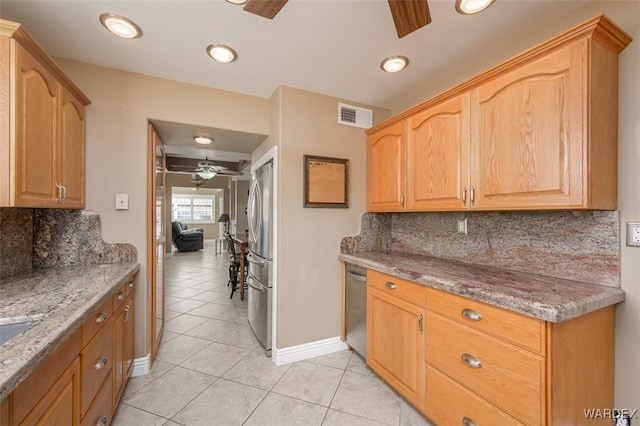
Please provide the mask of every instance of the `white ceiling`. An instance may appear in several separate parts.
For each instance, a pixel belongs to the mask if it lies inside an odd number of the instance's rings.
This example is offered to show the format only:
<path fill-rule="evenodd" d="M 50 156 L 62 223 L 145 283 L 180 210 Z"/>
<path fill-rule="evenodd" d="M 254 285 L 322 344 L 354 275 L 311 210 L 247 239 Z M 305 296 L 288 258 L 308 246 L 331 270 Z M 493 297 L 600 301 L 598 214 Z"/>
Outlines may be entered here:
<path fill-rule="evenodd" d="M 464 75 L 465 64 L 472 58 L 476 61 L 499 51 L 510 38 L 523 37 L 545 22 L 571 13 L 593 1 L 498 0 L 487 10 L 475 16 L 463 16 L 454 11 L 455 0 L 429 0 L 432 23 L 403 38 L 398 40 L 386 0 L 290 0 L 273 21 L 251 14 L 224 0 L 140 0 L 118 1 L 84 0 L 1 0 L 0 16 L 23 24 L 51 55 L 133 72 L 268 98 L 280 84 L 338 97 L 358 103 L 393 109 L 427 90 L 430 84 L 450 80 L 452 75 Z M 99 15 L 105 12 L 123 15 L 135 21 L 143 29 L 143 37 L 133 40 L 120 39 L 107 32 L 98 21 Z M 205 48 L 211 43 L 224 43 L 234 48 L 239 54 L 237 61 L 226 65 L 216 63 L 206 55 Z M 381 59 L 393 55 L 404 55 L 410 58 L 409 68 L 397 74 L 385 74 L 379 67 Z M 178 141 L 164 140 L 170 145 L 180 145 Z"/>

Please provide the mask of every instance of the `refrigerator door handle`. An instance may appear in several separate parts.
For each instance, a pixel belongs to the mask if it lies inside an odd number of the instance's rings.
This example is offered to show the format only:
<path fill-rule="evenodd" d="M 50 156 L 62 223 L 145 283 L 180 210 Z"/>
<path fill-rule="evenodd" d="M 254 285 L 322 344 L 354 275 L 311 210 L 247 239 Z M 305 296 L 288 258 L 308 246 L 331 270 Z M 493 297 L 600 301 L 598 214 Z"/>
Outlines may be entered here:
<path fill-rule="evenodd" d="M 249 237 L 250 241 L 256 243 L 260 234 L 262 222 L 262 203 L 260 187 L 258 179 L 255 179 L 252 184 L 249 200 L 248 204 L 250 208 L 249 210 L 250 214 L 249 221 Z"/>
<path fill-rule="evenodd" d="M 264 293 L 265 290 L 259 286 L 252 285 L 253 280 L 254 281 L 252 277 L 247 277 L 247 282 L 248 286 L 257 291 L 257 292 Z"/>
<path fill-rule="evenodd" d="M 247 255 L 247 259 L 249 262 L 257 265 L 263 267 L 265 266 L 266 262 L 262 260 L 255 258 L 251 253 Z"/>

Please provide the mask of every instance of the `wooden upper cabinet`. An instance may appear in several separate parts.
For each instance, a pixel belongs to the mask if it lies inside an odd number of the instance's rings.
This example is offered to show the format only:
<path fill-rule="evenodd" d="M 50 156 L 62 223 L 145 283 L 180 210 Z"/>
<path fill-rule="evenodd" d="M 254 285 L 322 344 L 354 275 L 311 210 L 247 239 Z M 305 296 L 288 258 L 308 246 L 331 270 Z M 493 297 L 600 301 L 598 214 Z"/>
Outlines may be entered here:
<path fill-rule="evenodd" d="M 406 210 L 460 210 L 467 209 L 468 200 L 470 131 L 469 117 L 470 97 L 468 92 L 441 104 L 434 106 L 416 114 L 408 120 L 407 155 L 407 197 Z"/>
<path fill-rule="evenodd" d="M 85 115 L 84 106 L 90 103 L 89 99 L 80 91 L 46 52 L 19 24 L 0 19 L 0 81 L 2 96 L 0 100 L 0 207 L 69 208 L 84 208 L 85 160 Z"/>
<path fill-rule="evenodd" d="M 617 127 L 618 55 L 631 41 L 631 37 L 602 14 L 495 67 L 369 130 L 369 211 L 451 211 L 471 209 L 486 210 L 533 210 L 578 209 L 613 210 L 617 208 Z M 401 129 L 407 125 L 406 177 L 399 148 L 392 153 L 391 145 L 402 147 Z M 406 179 L 407 205 L 401 204 L 404 185 Z"/>
<path fill-rule="evenodd" d="M 472 180 L 476 187 L 474 207 L 486 208 L 578 208 L 587 207 L 583 165 L 589 156 L 583 125 L 587 113 L 584 103 L 586 93 L 587 59 L 587 40 L 582 40 L 559 50 L 486 83 L 473 91 L 475 118 L 473 122 L 477 129 L 477 169 L 477 173 Z M 615 164 L 610 164 L 611 170 L 615 171 Z M 610 195 L 615 199 L 615 193 Z"/>
<path fill-rule="evenodd" d="M 57 195 L 57 131 L 56 122 L 58 102 L 58 84 L 52 75 L 22 47 L 16 46 L 16 88 L 15 165 L 15 204 L 24 207 L 55 207 Z"/>
<path fill-rule="evenodd" d="M 368 211 L 385 212 L 404 211 L 406 155 L 406 142 L 405 123 L 401 122 L 382 129 L 375 133 L 369 135 L 368 140 L 368 192 L 367 205 Z"/>

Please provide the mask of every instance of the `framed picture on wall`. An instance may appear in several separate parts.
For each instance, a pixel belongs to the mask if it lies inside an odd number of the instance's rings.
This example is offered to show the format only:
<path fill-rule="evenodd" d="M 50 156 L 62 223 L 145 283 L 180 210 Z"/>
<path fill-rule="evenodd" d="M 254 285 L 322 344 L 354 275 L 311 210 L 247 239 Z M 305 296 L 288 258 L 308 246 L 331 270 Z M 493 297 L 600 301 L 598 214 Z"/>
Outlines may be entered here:
<path fill-rule="evenodd" d="M 348 171 L 349 159 L 343 159 L 308 155 L 304 155 L 304 197 L 303 206 L 306 208 L 348 208 Z"/>

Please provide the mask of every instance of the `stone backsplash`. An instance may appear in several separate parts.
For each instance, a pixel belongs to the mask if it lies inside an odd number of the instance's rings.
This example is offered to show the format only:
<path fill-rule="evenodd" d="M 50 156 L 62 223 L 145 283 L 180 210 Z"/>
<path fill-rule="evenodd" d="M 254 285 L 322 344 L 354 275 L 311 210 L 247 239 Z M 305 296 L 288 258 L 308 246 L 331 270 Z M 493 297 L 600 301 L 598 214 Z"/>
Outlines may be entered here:
<path fill-rule="evenodd" d="M 341 245 L 342 252 L 377 251 L 403 252 L 432 256 L 469 263 L 586 282 L 615 287 L 620 286 L 619 233 L 619 213 L 594 211 L 561 211 L 557 212 L 483 212 L 364 214 L 362 220 L 362 229 L 359 236 L 343 238 Z M 468 235 L 457 233 L 456 220 L 466 218 L 468 222 Z M 390 247 L 386 248 L 387 241 Z"/>
<path fill-rule="evenodd" d="M 0 212 L 0 279 L 35 269 L 96 264 L 129 263 L 137 261 L 137 251 L 132 244 L 108 244 L 101 239 L 101 217 L 95 212 L 83 210 L 2 208 Z"/>

